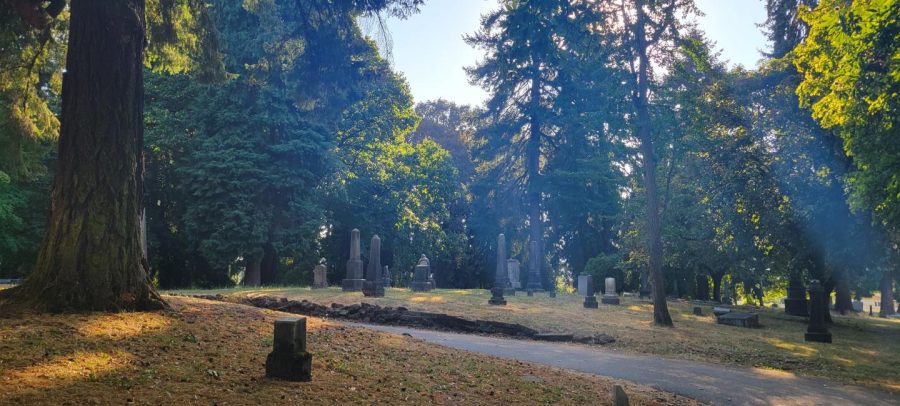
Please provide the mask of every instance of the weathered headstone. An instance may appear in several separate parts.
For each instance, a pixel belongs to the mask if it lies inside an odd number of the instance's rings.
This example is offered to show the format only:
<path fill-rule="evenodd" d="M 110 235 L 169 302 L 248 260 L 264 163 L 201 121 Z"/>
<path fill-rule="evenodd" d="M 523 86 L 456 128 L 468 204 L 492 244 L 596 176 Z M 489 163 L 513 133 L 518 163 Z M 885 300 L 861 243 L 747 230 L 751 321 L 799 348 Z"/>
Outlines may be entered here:
<path fill-rule="evenodd" d="M 266 377 L 294 381 L 311 381 L 312 356 L 307 352 L 306 343 L 306 317 L 284 317 L 276 319 L 274 329 L 273 351 L 266 358 Z"/>
<path fill-rule="evenodd" d="M 413 281 L 411 285 L 411 290 L 414 292 L 423 292 L 431 290 L 431 285 L 429 281 L 430 269 L 430 262 L 426 256 L 423 253 L 414 269 Z"/>
<path fill-rule="evenodd" d="M 728 325 L 747 328 L 759 328 L 760 326 L 758 318 L 758 314 L 737 312 L 732 311 L 724 314 L 717 315 L 716 319 L 718 324 Z"/>
<path fill-rule="evenodd" d="M 384 288 L 387 288 L 391 286 L 392 282 L 389 266 L 385 265 L 383 267 L 382 280 L 382 284 Z"/>
<path fill-rule="evenodd" d="M 527 289 L 526 292 L 528 297 L 533 297 L 534 293 L 534 291 L 530 289 Z"/>
<path fill-rule="evenodd" d="M 832 336 L 825 323 L 825 314 L 828 310 L 824 296 L 824 289 L 818 280 L 812 280 L 808 289 L 809 297 L 809 323 L 805 337 L 805 341 L 828 343 L 832 343 Z"/>
<path fill-rule="evenodd" d="M 729 282 L 724 283 L 724 291 L 723 296 L 721 302 L 723 304 L 730 305 L 732 304 L 731 287 Z"/>
<path fill-rule="evenodd" d="M 498 234 L 497 251 L 497 258 L 494 285 L 491 290 L 492 296 L 489 300 L 489 304 L 494 305 L 506 305 L 507 303 L 503 295 L 506 288 L 509 282 L 507 268 L 506 270 L 507 263 L 505 238 L 504 234 Z"/>
<path fill-rule="evenodd" d="M 327 268 L 322 262 L 314 267 L 313 273 L 314 279 L 312 287 L 314 289 L 328 288 L 327 275 Z"/>
<path fill-rule="evenodd" d="M 541 270 L 543 261 L 540 249 L 540 245 L 538 241 L 531 241 L 529 247 L 529 277 L 526 289 L 533 291 L 543 291 L 543 288 L 541 280 Z"/>
<path fill-rule="evenodd" d="M 852 302 L 852 307 L 854 312 L 862 312 L 864 307 L 863 302 L 858 300 Z"/>
<path fill-rule="evenodd" d="M 430 288 L 431 290 L 436 289 L 436 282 L 434 278 L 434 274 L 430 272 L 428 278 L 428 283 L 430 284 Z"/>
<path fill-rule="evenodd" d="M 510 282 L 510 288 L 517 290 L 522 288 L 520 278 L 520 262 L 516 259 L 508 259 L 507 263 L 507 267 L 508 275 Z"/>
<path fill-rule="evenodd" d="M 383 283 L 381 260 L 381 241 L 379 235 L 372 236 L 370 247 L 370 252 L 366 269 L 366 280 L 363 289 L 363 294 L 368 297 L 383 297 L 385 293 Z"/>
<path fill-rule="evenodd" d="M 698 306 L 695 306 L 693 309 L 693 314 L 698 316 L 702 316 L 703 315 L 702 311 L 702 307 Z"/>
<path fill-rule="evenodd" d="M 615 278 L 611 277 L 607 277 L 605 280 L 605 292 L 601 300 L 602 304 L 607 304 L 616 305 L 620 304 L 620 300 L 617 295 L 616 290 Z"/>
<path fill-rule="evenodd" d="M 789 279 L 789 283 L 787 289 L 787 296 L 784 301 L 785 309 L 785 314 L 797 316 L 808 316 L 808 303 L 806 297 L 806 291 L 801 280 L 797 276 L 793 276 Z"/>
<path fill-rule="evenodd" d="M 363 262 L 360 256 L 360 233 L 358 229 L 353 229 L 351 232 L 350 257 L 346 265 L 346 277 L 342 282 L 342 291 L 362 291 L 365 281 L 363 273 Z"/>
<path fill-rule="evenodd" d="M 598 303 L 594 295 L 593 278 L 591 275 L 579 275 L 578 280 L 578 294 L 584 297 L 583 308 L 599 308 Z"/>
<path fill-rule="evenodd" d="M 613 406 L 629 406 L 629 401 L 628 397 L 623 388 L 619 385 L 614 385 L 612 390 Z"/>

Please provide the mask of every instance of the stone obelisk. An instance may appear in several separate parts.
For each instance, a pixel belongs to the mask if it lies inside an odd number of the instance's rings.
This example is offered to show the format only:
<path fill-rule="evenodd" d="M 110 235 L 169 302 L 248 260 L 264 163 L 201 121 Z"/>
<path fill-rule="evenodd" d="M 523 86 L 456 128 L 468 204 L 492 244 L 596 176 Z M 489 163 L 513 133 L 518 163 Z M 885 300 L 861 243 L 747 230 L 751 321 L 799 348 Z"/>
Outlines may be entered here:
<path fill-rule="evenodd" d="M 358 229 L 353 229 L 351 233 L 350 258 L 347 262 L 346 269 L 346 277 L 342 282 L 342 291 L 361 291 L 365 280 L 363 274 L 363 262 L 360 256 L 360 233 Z"/>
<path fill-rule="evenodd" d="M 509 283 L 509 279 L 507 269 L 506 246 L 504 234 L 499 234 L 497 245 L 497 259 L 495 277 L 493 288 L 491 290 L 492 296 L 489 301 L 489 304 L 494 305 L 506 305 L 507 303 L 503 295 L 506 288 Z"/>
<path fill-rule="evenodd" d="M 382 297 L 386 294 L 383 285 L 382 269 L 380 256 L 381 252 L 381 239 L 376 235 L 372 237 L 370 248 L 370 252 L 366 269 L 366 279 L 364 283 L 363 292 L 365 296 L 374 297 Z"/>

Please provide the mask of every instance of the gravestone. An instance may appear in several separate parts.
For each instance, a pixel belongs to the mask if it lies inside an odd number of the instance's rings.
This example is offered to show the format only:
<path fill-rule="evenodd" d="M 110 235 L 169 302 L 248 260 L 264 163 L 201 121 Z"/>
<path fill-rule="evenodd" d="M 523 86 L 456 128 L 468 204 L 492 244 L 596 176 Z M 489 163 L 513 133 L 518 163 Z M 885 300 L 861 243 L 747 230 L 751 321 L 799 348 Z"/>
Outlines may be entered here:
<path fill-rule="evenodd" d="M 718 316 L 729 313 L 733 310 L 732 309 L 725 307 L 718 307 L 718 306 L 713 308 L 713 311 L 714 315 L 718 317 Z"/>
<path fill-rule="evenodd" d="M 808 303 L 806 297 L 806 290 L 800 280 L 794 277 L 792 277 L 787 288 L 787 296 L 784 301 L 785 310 L 785 314 L 797 316 L 808 316 Z"/>
<path fill-rule="evenodd" d="M 526 288 L 531 291 L 543 291 L 543 287 L 541 281 L 541 269 L 543 261 L 540 251 L 540 245 L 538 241 L 531 241 L 529 247 L 529 278 Z"/>
<path fill-rule="evenodd" d="M 363 288 L 363 295 L 369 297 L 384 297 L 385 292 L 382 282 L 383 282 L 381 260 L 381 241 L 379 235 L 374 235 L 371 241 L 370 248 L 369 261 L 366 268 L 366 279 Z"/>
<path fill-rule="evenodd" d="M 629 400 L 627 395 L 621 385 L 615 385 L 613 387 L 612 391 L 613 405 L 616 406 L 629 406 Z"/>
<path fill-rule="evenodd" d="M 729 282 L 724 283 L 724 289 L 723 296 L 721 302 L 723 304 L 730 305 L 732 304 L 731 287 Z"/>
<path fill-rule="evenodd" d="M 593 281 L 593 277 L 590 275 L 579 275 L 578 280 L 578 294 L 584 297 L 583 308 L 599 308 L 598 303 L 594 294 Z"/>
<path fill-rule="evenodd" d="M 494 305 L 506 305 L 507 303 L 503 295 L 506 288 L 509 283 L 508 277 L 506 251 L 505 234 L 498 234 L 497 251 L 497 257 L 494 286 L 491 290 L 492 296 L 489 300 L 489 304 Z"/>
<path fill-rule="evenodd" d="M 602 304 L 607 304 L 616 305 L 620 304 L 620 300 L 617 295 L 616 290 L 615 278 L 611 277 L 607 277 L 605 280 L 605 292 L 601 300 Z"/>
<path fill-rule="evenodd" d="M 413 281 L 411 285 L 411 290 L 414 292 L 423 292 L 431 290 L 431 285 L 429 281 L 430 269 L 430 262 L 426 256 L 423 253 L 414 269 Z"/>
<path fill-rule="evenodd" d="M 389 266 L 385 265 L 383 268 L 382 279 L 382 284 L 384 288 L 386 288 L 390 287 L 392 283 L 390 271 Z"/>
<path fill-rule="evenodd" d="M 515 290 L 518 290 L 522 288 L 521 284 L 520 275 L 520 262 L 516 259 L 509 259 L 507 262 L 507 267 L 508 275 L 510 282 L 510 287 Z"/>
<path fill-rule="evenodd" d="M 433 273 L 429 273 L 428 281 L 430 285 L 430 288 L 431 290 L 436 289 L 436 282 L 434 278 L 434 274 Z"/>
<path fill-rule="evenodd" d="M 306 343 L 306 317 L 284 317 L 276 319 L 274 329 L 273 351 L 267 357 L 265 366 L 267 377 L 292 381 L 311 381 L 312 356 L 307 352 Z"/>
<path fill-rule="evenodd" d="M 324 264 L 320 263 L 314 268 L 313 273 L 314 279 L 312 287 L 314 289 L 328 288 L 327 275 L 327 269 Z"/>
<path fill-rule="evenodd" d="M 534 293 L 534 291 L 530 289 L 527 289 L 526 292 L 528 297 L 533 297 Z"/>
<path fill-rule="evenodd" d="M 809 323 L 805 337 L 805 341 L 828 343 L 832 343 L 832 336 L 825 323 L 825 314 L 828 310 L 824 296 L 824 289 L 818 280 L 812 280 L 808 289 L 809 297 Z"/>
<path fill-rule="evenodd" d="M 702 311 L 702 307 L 696 306 L 693 309 L 693 314 L 698 316 L 702 316 L 703 315 Z"/>
<path fill-rule="evenodd" d="M 342 291 L 362 291 L 365 281 L 363 273 L 363 262 L 360 256 L 360 233 L 358 229 L 353 229 L 351 232 L 350 258 L 347 262 L 346 269 L 346 277 L 342 282 Z"/>
<path fill-rule="evenodd" d="M 717 324 L 721 324 L 734 326 L 748 328 L 760 328 L 758 314 L 737 312 L 732 311 L 727 313 L 716 316 Z"/>
<path fill-rule="evenodd" d="M 854 312 L 862 312 L 864 307 L 862 301 L 852 301 L 852 308 Z"/>

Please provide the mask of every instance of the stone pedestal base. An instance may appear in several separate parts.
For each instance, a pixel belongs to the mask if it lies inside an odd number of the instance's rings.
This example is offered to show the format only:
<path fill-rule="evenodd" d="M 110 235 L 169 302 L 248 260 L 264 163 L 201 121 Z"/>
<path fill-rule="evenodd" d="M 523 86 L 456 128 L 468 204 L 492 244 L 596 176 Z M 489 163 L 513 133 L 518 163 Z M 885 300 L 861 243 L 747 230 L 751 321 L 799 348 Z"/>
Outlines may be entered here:
<path fill-rule="evenodd" d="M 604 304 L 615 305 L 619 305 L 621 300 L 617 297 L 619 296 L 604 295 L 600 301 Z"/>
<path fill-rule="evenodd" d="M 307 352 L 297 353 L 281 353 L 272 351 L 268 356 L 266 360 L 266 377 L 298 382 L 299 381 L 306 382 L 311 381 L 311 367 L 312 355 Z"/>
<path fill-rule="evenodd" d="M 786 298 L 784 302 L 785 306 L 785 314 L 804 317 L 808 316 L 808 302 L 806 298 L 798 299 Z"/>
<path fill-rule="evenodd" d="M 830 332 L 806 332 L 805 335 L 805 341 L 817 342 L 828 343 L 832 343 L 832 336 Z"/>
<path fill-rule="evenodd" d="M 599 307 L 596 297 L 592 296 L 586 296 L 584 300 L 583 307 L 586 308 L 591 308 L 595 309 Z"/>
<path fill-rule="evenodd" d="M 362 291 L 364 286 L 365 280 L 363 279 L 344 279 L 342 282 L 342 290 L 346 292 L 350 291 L 353 292 Z"/>
<path fill-rule="evenodd" d="M 432 287 L 430 282 L 412 282 L 411 286 L 411 290 L 414 292 L 423 292 L 430 291 Z"/>
<path fill-rule="evenodd" d="M 310 287 L 313 289 L 323 289 L 328 287 L 327 283 L 322 283 L 320 284 L 315 284 Z"/>
<path fill-rule="evenodd" d="M 499 288 L 492 288 L 491 290 L 492 296 L 490 300 L 489 299 L 489 304 L 494 305 L 506 305 L 507 303 L 503 296 L 503 290 L 505 289 Z"/>
<path fill-rule="evenodd" d="M 366 281 L 363 288 L 363 292 L 364 296 L 369 297 L 384 297 L 385 293 L 384 287 L 379 283 Z"/>

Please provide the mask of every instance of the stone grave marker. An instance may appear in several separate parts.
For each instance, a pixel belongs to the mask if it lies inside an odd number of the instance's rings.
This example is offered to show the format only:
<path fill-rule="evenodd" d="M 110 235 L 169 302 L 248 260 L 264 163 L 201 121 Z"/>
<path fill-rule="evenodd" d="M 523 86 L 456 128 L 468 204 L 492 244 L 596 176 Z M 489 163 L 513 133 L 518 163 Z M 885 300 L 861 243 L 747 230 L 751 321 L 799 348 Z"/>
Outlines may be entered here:
<path fill-rule="evenodd" d="M 591 275 L 579 275 L 578 280 L 578 294 L 584 297 L 583 308 L 593 308 L 595 309 L 599 307 L 595 295 L 594 297 L 593 278 Z"/>
<path fill-rule="evenodd" d="M 603 304 L 617 305 L 621 303 L 616 292 L 616 287 L 615 278 L 611 277 L 607 277 L 605 280 L 605 292 L 601 300 Z"/>
<path fill-rule="evenodd" d="M 307 352 L 306 341 L 306 317 L 283 317 L 275 320 L 273 350 L 266 358 L 266 377 L 292 381 L 311 381 L 312 356 Z"/>
<path fill-rule="evenodd" d="M 758 318 L 758 314 L 737 312 L 732 311 L 727 313 L 716 316 L 717 324 L 729 325 L 738 327 L 751 328 L 759 328 L 760 326 Z"/>
<path fill-rule="evenodd" d="M 327 268 L 321 260 L 320 263 L 314 268 L 313 273 L 314 279 L 312 287 L 314 289 L 328 288 L 327 275 Z"/>
<path fill-rule="evenodd" d="M 392 282 L 389 266 L 385 265 L 383 267 L 382 280 L 382 284 L 384 288 L 387 288 L 391 286 Z"/>
<path fill-rule="evenodd" d="M 510 282 L 510 287 L 515 290 L 518 290 L 522 288 L 520 278 L 520 262 L 516 259 L 507 259 L 507 269 Z"/>
<path fill-rule="evenodd" d="M 809 297 L 809 324 L 804 339 L 808 341 L 827 343 L 832 343 L 832 336 L 825 323 L 825 314 L 828 310 L 824 297 L 824 288 L 818 280 L 812 280 L 808 289 Z"/>
<path fill-rule="evenodd" d="M 431 290 L 431 285 L 429 281 L 430 269 L 430 261 L 423 253 L 414 269 L 413 281 L 411 285 L 411 290 L 414 292 L 423 292 Z"/>
<path fill-rule="evenodd" d="M 369 261 L 366 268 L 366 278 L 363 289 L 364 296 L 371 297 L 384 297 L 385 292 L 382 282 L 383 282 L 381 260 L 381 241 L 379 235 L 374 235 L 371 241 L 370 248 Z"/>
<path fill-rule="evenodd" d="M 358 229 L 353 229 L 351 233 L 350 258 L 347 262 L 346 267 L 346 277 L 342 282 L 342 291 L 362 291 L 365 280 L 363 273 L 363 262 L 360 256 L 360 233 Z"/>
<path fill-rule="evenodd" d="M 489 300 L 489 304 L 494 305 L 501 305 L 505 306 L 507 303 L 503 295 L 509 282 L 508 278 L 506 250 L 505 235 L 500 233 L 498 236 L 497 249 L 497 257 L 494 286 L 491 290 L 492 297 Z"/>
<path fill-rule="evenodd" d="M 702 311 L 702 307 L 698 306 L 695 306 L 693 309 L 693 314 L 698 316 L 702 316 L 703 315 Z"/>

